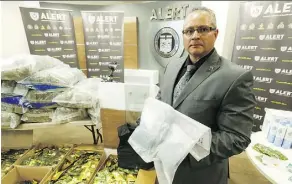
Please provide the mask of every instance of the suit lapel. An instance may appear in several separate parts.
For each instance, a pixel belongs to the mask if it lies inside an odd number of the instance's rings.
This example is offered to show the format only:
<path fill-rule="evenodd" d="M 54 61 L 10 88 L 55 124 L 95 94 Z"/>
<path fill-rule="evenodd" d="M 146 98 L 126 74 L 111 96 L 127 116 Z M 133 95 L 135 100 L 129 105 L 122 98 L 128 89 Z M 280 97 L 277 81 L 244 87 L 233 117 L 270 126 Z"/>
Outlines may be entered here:
<path fill-rule="evenodd" d="M 181 93 L 178 97 L 176 101 L 173 105 L 174 108 L 178 107 L 179 104 L 193 91 L 207 78 L 214 72 L 219 68 L 220 68 L 220 64 L 221 64 L 219 56 L 215 50 L 211 55 L 202 65 L 195 73 L 190 80 Z"/>
<path fill-rule="evenodd" d="M 168 78 L 164 80 L 167 80 L 166 84 L 167 82 L 168 84 L 167 89 L 169 89 L 170 90 L 166 91 L 166 101 L 164 101 L 170 105 L 172 105 L 172 101 L 173 95 L 174 85 L 178 74 L 184 63 L 186 59 L 186 58 L 182 57 L 184 58 L 180 58 L 180 60 L 174 64 L 173 64 L 171 69 L 168 71 L 172 71 L 170 72 L 172 73 L 168 74 Z"/>

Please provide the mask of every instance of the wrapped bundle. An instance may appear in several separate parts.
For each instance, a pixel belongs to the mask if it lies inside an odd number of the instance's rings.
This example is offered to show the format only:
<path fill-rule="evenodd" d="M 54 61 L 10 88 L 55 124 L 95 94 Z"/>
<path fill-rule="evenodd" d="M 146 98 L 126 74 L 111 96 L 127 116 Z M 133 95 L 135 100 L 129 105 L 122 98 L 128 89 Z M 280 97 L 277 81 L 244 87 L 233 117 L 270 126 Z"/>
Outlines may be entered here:
<path fill-rule="evenodd" d="M 56 123 L 67 123 L 73 121 L 83 120 L 87 118 L 88 116 L 86 109 L 77 109 L 61 107 L 58 107 L 53 114 L 52 121 Z"/>
<path fill-rule="evenodd" d="M 29 109 L 27 112 L 22 115 L 21 120 L 25 122 L 35 123 L 50 122 L 52 121 L 52 116 L 54 112 L 54 109 Z"/>
<path fill-rule="evenodd" d="M 21 121 L 19 120 L 21 119 L 20 115 L 13 113 L 2 111 L 1 112 L 1 127 L 6 128 L 10 128 L 14 129 L 19 125 Z"/>

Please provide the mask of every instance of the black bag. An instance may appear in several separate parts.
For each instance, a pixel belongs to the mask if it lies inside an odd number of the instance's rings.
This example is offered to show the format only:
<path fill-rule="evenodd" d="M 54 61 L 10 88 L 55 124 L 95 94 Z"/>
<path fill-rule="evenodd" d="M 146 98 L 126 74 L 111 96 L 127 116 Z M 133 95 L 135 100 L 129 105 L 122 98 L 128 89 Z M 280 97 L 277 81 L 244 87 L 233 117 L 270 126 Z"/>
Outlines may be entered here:
<path fill-rule="evenodd" d="M 154 166 L 153 162 L 147 163 L 138 155 L 128 142 L 128 140 L 131 135 L 134 131 L 137 126 L 131 125 L 127 123 L 117 128 L 119 129 L 118 130 L 118 134 L 120 141 L 119 145 L 117 149 L 118 157 L 118 166 L 125 169 L 141 169 L 148 170 L 154 167 Z"/>

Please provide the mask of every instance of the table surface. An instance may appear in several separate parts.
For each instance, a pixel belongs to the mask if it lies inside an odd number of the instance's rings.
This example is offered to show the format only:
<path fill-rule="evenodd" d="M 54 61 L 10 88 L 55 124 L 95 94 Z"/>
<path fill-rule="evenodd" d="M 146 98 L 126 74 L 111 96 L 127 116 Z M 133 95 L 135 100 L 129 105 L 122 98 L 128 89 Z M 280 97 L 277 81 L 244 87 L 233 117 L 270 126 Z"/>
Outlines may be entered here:
<path fill-rule="evenodd" d="M 289 178 L 292 177 L 292 173 L 287 172 L 289 171 L 284 171 L 280 169 L 275 167 L 267 166 L 263 165 L 260 161 L 254 157 L 261 154 L 253 149 L 252 147 L 257 143 L 264 144 L 262 145 L 268 146 L 273 149 L 280 151 L 283 154 L 288 158 L 288 162 L 292 164 L 292 149 L 282 149 L 284 148 L 274 146 L 272 143 L 268 142 L 263 133 L 261 132 L 256 132 L 251 135 L 251 143 L 247 149 L 246 148 L 246 153 L 248 157 L 256 168 L 271 182 L 275 184 L 292 184 L 292 182 L 288 181 Z"/>
<path fill-rule="evenodd" d="M 53 122 L 35 123 L 24 123 L 20 124 L 17 128 L 13 129 L 9 128 L 1 128 L 4 130 L 29 130 L 39 128 L 43 128 L 59 126 L 76 125 L 74 126 L 95 125 L 90 119 L 86 120 L 74 121 L 68 123 L 58 124 Z"/>

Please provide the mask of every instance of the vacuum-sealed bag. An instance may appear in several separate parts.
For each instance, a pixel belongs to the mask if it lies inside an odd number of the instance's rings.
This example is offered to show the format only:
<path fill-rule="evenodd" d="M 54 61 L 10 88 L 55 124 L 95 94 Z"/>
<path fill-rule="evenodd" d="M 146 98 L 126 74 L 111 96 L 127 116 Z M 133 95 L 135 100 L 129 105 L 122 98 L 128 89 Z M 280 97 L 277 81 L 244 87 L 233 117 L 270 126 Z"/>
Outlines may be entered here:
<path fill-rule="evenodd" d="M 22 114 L 26 112 L 27 110 L 28 109 L 23 106 L 24 99 L 23 96 L 14 96 L 1 94 L 1 110 L 4 111 L 12 113 Z"/>
<path fill-rule="evenodd" d="M 100 108 L 99 106 L 95 108 L 91 108 L 87 110 L 89 116 L 93 123 L 96 124 L 96 128 L 99 129 L 100 129 L 102 125 L 100 117 Z"/>
<path fill-rule="evenodd" d="M 54 67 L 56 68 L 52 68 L 44 70 L 43 70 L 32 75 L 19 82 L 20 83 L 25 85 L 33 89 L 45 91 L 50 90 L 52 90 L 60 88 L 65 88 L 72 87 L 77 83 L 82 80 L 86 78 L 85 74 L 80 70 L 76 68 L 62 67 Z"/>
<path fill-rule="evenodd" d="M 99 88 L 99 84 L 102 80 L 98 78 L 89 78 L 83 80 L 79 82 L 72 88 L 60 94 L 53 99 L 53 102 L 57 102 L 60 106 L 72 108 L 96 108 L 97 105 L 98 107 L 99 99 L 98 92 Z"/>
<path fill-rule="evenodd" d="M 52 121 L 55 123 L 60 123 L 58 124 L 66 123 L 74 121 L 83 120 L 87 118 L 88 116 L 86 109 L 77 109 L 61 107 L 58 107 L 53 114 Z"/>
<path fill-rule="evenodd" d="M 167 104 L 164 103 L 153 98 L 148 98 L 145 103 L 142 113 L 140 124 L 133 133 L 129 139 L 129 143 L 133 148 L 141 157 L 144 161 L 149 162 L 153 161 L 156 169 L 158 180 L 160 184 L 168 184 L 172 183 L 177 168 L 189 153 L 198 161 L 210 154 L 211 138 L 211 129 L 196 121 L 177 111 Z"/>
<path fill-rule="evenodd" d="M 50 91 L 46 91 L 30 90 L 26 96 L 25 98 L 25 102 L 23 104 L 24 107 L 35 109 L 46 108 L 55 108 L 58 106 L 57 103 L 51 101 L 56 97 L 56 96 L 62 92 L 63 91 L 58 90 Z"/>
<path fill-rule="evenodd" d="M 20 115 L 13 113 L 2 111 L 1 112 L 1 127 L 6 128 L 10 128 L 14 129 L 15 128 L 19 125 L 21 121 L 20 118 L 21 118 Z"/>
<path fill-rule="evenodd" d="M 21 55 L 13 57 L 12 57 L 1 62 L 1 79 L 4 80 L 12 80 L 19 81 L 39 71 L 55 67 L 60 67 L 60 66 L 69 68 L 69 65 L 64 64 L 64 63 L 57 59 L 49 56 L 31 55 Z"/>
<path fill-rule="evenodd" d="M 15 87 L 16 86 L 16 82 L 14 81 L 3 80 L 2 82 L 1 80 L 1 93 L 4 94 L 8 94 L 12 95 Z"/>
<path fill-rule="evenodd" d="M 21 120 L 25 122 L 36 123 L 50 122 L 52 121 L 52 117 L 54 112 L 54 109 L 29 109 L 27 112 L 22 115 Z"/>

